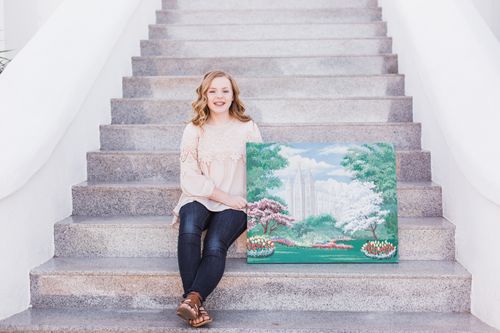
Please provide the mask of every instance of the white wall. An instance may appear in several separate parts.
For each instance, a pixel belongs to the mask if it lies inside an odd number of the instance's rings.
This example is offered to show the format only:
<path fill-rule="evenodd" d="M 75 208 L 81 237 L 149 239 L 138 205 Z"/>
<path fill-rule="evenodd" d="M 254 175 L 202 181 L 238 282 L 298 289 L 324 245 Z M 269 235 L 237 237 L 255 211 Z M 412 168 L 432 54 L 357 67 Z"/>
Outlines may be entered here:
<path fill-rule="evenodd" d="M 500 45 L 488 28 L 470 0 L 440 0 L 435 2 L 418 0 L 379 0 L 384 18 L 388 23 L 389 35 L 393 37 L 393 52 L 398 54 L 399 71 L 405 75 L 406 94 L 414 98 L 414 121 L 422 123 L 422 147 L 431 151 L 433 181 L 443 187 L 443 215 L 456 225 L 456 258 L 472 275 L 471 312 L 490 325 L 500 329 L 500 262 L 497 249 L 500 232 L 500 196 L 498 177 L 500 154 L 498 127 L 500 120 L 500 98 L 498 92 L 500 77 Z"/>
<path fill-rule="evenodd" d="M 6 49 L 5 44 L 5 28 L 4 9 L 4 0 L 0 0 L 0 50 L 4 50 Z"/>
<path fill-rule="evenodd" d="M 500 39 L 500 0 L 472 0 L 473 3 L 490 28 L 497 38 L 499 41 Z"/>
<path fill-rule="evenodd" d="M 88 51 L 86 60 L 92 61 L 91 56 L 96 46 L 103 52 L 107 52 L 102 63 L 98 62 L 92 70 L 96 72 L 96 78 L 90 88 L 82 92 L 86 97 L 80 103 L 74 91 L 74 105 L 67 106 L 67 112 L 72 113 L 76 110 L 76 115 L 64 130 L 62 137 L 54 147 L 44 147 L 52 152 L 47 159 L 29 179 L 24 185 L 6 197 L 0 199 L 0 319 L 7 317 L 28 307 L 30 298 L 29 271 L 34 267 L 50 259 L 53 255 L 53 224 L 71 214 L 71 186 L 86 180 L 86 151 L 99 149 L 99 125 L 110 121 L 110 98 L 122 96 L 121 81 L 123 76 L 131 75 L 131 56 L 139 55 L 139 39 L 147 39 L 147 25 L 154 22 L 155 10 L 161 6 L 160 0 L 107 0 L 105 7 L 124 11 L 119 13 L 107 13 L 110 19 L 101 29 L 120 29 L 116 37 L 109 45 L 109 50 L 97 44 L 88 43 L 84 46 Z M 42 76 L 46 85 L 38 85 L 38 90 L 42 90 L 46 100 L 40 100 L 36 112 L 47 116 L 56 107 L 66 107 L 57 104 L 61 89 L 50 89 L 56 83 L 50 81 L 51 77 Z M 27 124 L 14 121 L 10 124 L 20 135 L 15 139 L 0 139 L 0 151 L 4 152 L 15 146 L 18 140 L 23 139 L 23 147 L 30 144 L 32 131 L 26 131 Z M 9 87 L 3 80 L 16 70 L 22 71 L 24 67 L 22 63 L 26 58 L 25 53 L 33 49 L 31 40 L 7 68 L 5 74 L 0 76 L 0 83 L 4 88 Z M 31 110 L 15 109 L 23 106 L 12 102 L 9 107 L 5 107 L 6 100 L 5 91 L 0 90 L 0 111 L 9 110 L 1 116 L 3 120 Z M 61 83 L 74 87 L 76 91 L 87 84 L 81 76 L 71 77 L 72 73 L 67 73 L 67 80 Z M 64 0 L 79 6 L 99 7 L 99 1 Z M 87 21 L 96 21 L 95 17 L 81 18 L 81 29 L 85 27 Z M 9 161 L 0 156 L 0 169 L 4 170 Z M 34 98 L 39 96 L 27 90 L 21 93 Z M 102 34 L 102 38 L 109 38 L 105 31 L 99 30 Z M 63 67 L 67 59 L 57 59 Z M 33 157 L 32 163 L 38 163 L 39 159 Z M 56 75 L 57 68 L 51 68 L 55 77 Z M 64 19 L 66 13 L 60 13 L 60 18 Z M 39 151 L 33 151 L 31 155 L 37 155 Z M 6 131 L 2 130 L 0 136 L 4 136 Z M 49 53 L 42 56 L 53 57 Z M 47 126 L 40 121 L 39 126 Z M 25 80 L 34 80 L 28 76 Z"/>
<path fill-rule="evenodd" d="M 19 51 L 34 35 L 50 16 L 63 0 L 1 0 L 4 2 L 5 22 L 5 38 L 6 48 L 14 51 L 8 55 L 11 57 L 15 56 Z"/>

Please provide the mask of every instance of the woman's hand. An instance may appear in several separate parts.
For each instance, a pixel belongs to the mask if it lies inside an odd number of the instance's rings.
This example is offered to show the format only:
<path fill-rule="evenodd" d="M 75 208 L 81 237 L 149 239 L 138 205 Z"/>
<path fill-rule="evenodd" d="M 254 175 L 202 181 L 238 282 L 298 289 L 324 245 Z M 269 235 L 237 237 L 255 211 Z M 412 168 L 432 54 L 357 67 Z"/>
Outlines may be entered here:
<path fill-rule="evenodd" d="M 227 201 L 223 203 L 226 204 L 226 205 L 236 209 L 242 209 L 246 207 L 247 206 L 247 202 L 246 199 L 240 196 L 234 196 L 228 195 Z"/>
<path fill-rule="evenodd" d="M 240 196 L 234 196 L 222 191 L 217 188 L 215 188 L 213 192 L 210 196 L 209 199 L 222 203 L 232 208 L 237 209 L 242 209 L 246 207 L 247 203 L 246 199 Z"/>

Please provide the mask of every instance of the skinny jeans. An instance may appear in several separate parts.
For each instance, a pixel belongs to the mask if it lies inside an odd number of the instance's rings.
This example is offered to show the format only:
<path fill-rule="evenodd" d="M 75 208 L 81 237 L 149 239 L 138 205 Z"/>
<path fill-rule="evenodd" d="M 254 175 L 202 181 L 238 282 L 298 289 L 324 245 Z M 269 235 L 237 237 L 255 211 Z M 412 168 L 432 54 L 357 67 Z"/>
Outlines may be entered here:
<path fill-rule="evenodd" d="M 178 241 L 178 263 L 184 291 L 184 298 L 191 291 L 199 292 L 203 300 L 211 294 L 223 276 L 228 248 L 246 229 L 247 216 L 243 211 L 228 209 L 218 212 L 213 212 L 197 201 L 193 201 L 182 206 L 179 212 L 180 222 Z M 207 230 L 204 240 L 203 251 L 201 255 L 201 238 L 203 230 Z"/>

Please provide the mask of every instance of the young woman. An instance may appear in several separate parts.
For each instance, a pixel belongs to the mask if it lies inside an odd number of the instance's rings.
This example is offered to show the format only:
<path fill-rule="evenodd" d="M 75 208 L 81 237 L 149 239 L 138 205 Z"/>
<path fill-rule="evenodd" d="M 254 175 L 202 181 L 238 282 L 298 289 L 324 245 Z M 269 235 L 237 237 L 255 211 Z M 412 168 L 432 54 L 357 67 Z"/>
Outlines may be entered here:
<path fill-rule="evenodd" d="M 180 220 L 178 243 L 178 263 L 184 291 L 182 303 L 178 307 L 176 313 L 192 326 L 198 327 L 213 321 L 202 304 L 215 288 L 223 276 L 228 247 L 246 230 L 246 167 L 245 142 L 262 142 L 258 127 L 245 112 L 245 108 L 239 97 L 239 88 L 231 76 L 221 71 L 211 71 L 205 75 L 197 91 L 197 100 L 192 103 L 195 115 L 185 129 L 182 137 L 180 161 L 181 165 L 181 182 L 182 194 L 177 205 L 174 209 L 175 223 Z M 201 256 L 201 234 L 207 229 Z"/>

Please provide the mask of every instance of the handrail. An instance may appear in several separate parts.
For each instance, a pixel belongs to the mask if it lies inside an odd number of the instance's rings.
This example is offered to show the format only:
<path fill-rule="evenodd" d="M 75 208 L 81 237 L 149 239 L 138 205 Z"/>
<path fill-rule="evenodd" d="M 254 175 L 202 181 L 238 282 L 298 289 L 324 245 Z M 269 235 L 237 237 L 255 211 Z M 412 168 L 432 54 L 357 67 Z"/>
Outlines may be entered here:
<path fill-rule="evenodd" d="M 47 161 L 80 109 L 112 50 L 141 1 L 137 0 L 64 0 L 47 21 L 11 62 L 0 77 L 0 199 L 7 197 L 22 187 Z"/>
<path fill-rule="evenodd" d="M 395 44 L 404 44 L 405 56 L 419 76 L 419 80 L 424 83 L 425 96 L 437 112 L 435 116 L 450 151 L 461 171 L 469 182 L 485 197 L 500 206 L 500 107 L 500 44 L 470 1 L 466 0 L 445 0 L 433 1 L 411 0 L 380 0 L 383 8 L 384 18 L 388 21 L 389 31 L 393 35 Z M 391 30 L 391 21 L 394 25 Z"/>

